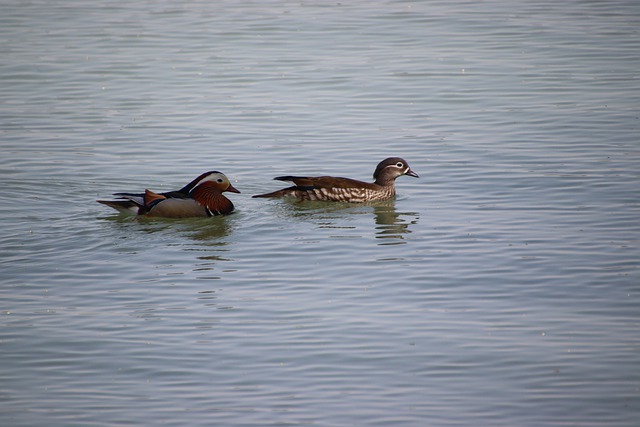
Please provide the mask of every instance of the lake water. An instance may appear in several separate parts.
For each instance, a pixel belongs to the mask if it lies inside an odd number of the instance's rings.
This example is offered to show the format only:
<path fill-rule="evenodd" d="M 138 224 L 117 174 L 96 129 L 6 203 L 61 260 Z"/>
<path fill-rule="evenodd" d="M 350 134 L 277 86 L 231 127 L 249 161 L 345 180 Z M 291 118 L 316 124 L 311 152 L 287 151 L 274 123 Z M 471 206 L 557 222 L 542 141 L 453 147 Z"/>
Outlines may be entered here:
<path fill-rule="evenodd" d="M 0 147 L 0 425 L 18 426 L 637 426 L 640 413 L 640 5 L 637 1 L 306 1 L 12 1 L 0 4 Z M 123 218 L 94 201 L 116 191 L 175 190 L 206 170 L 222 170 L 243 194 L 229 194 L 238 211 L 225 218 L 175 220 Z M 270 178 L 285 174 L 329 174 L 369 180 L 377 162 L 388 156 L 404 156 L 421 178 L 399 177 L 396 200 L 364 205 L 301 203 L 249 198 L 282 186 Z"/>

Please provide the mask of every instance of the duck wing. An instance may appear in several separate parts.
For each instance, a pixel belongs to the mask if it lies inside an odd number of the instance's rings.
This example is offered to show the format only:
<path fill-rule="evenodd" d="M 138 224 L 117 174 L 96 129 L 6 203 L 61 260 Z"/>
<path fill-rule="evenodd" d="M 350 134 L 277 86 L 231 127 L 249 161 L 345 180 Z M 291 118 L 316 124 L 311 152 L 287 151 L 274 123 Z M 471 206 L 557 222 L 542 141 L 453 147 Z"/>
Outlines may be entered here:
<path fill-rule="evenodd" d="M 349 178 L 328 176 L 309 177 L 289 176 L 282 176 L 278 177 L 275 177 L 274 180 L 287 181 L 293 182 L 299 190 L 305 190 L 325 188 L 327 189 L 332 188 L 373 188 L 373 184 Z"/>

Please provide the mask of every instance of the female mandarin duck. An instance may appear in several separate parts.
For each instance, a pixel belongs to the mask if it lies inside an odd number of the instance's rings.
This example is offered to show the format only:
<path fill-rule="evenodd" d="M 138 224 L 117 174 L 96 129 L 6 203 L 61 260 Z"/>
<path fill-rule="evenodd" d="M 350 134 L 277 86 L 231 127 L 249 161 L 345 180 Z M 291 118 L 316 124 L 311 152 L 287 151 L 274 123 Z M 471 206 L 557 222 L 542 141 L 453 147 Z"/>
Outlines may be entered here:
<path fill-rule="evenodd" d="M 113 193 L 120 198 L 112 201 L 98 200 L 98 202 L 111 207 L 123 213 L 172 218 L 203 217 L 228 214 L 234 210 L 234 204 L 221 193 L 226 191 L 240 193 L 237 189 L 233 187 L 228 179 L 223 173 L 216 171 L 210 171 L 200 175 L 180 190 L 163 193 L 155 193 L 147 189 L 144 194 L 128 193 Z"/>
<path fill-rule="evenodd" d="M 401 158 L 393 157 L 384 160 L 378 164 L 373 175 L 375 183 L 364 182 L 348 178 L 326 176 L 314 177 L 282 176 L 273 179 L 284 181 L 291 181 L 296 185 L 266 194 L 256 195 L 252 197 L 293 197 L 299 200 L 316 200 L 346 202 L 352 202 L 356 203 L 388 199 L 395 196 L 395 178 L 404 175 L 419 177 L 416 173 L 412 171 L 407 162 Z"/>

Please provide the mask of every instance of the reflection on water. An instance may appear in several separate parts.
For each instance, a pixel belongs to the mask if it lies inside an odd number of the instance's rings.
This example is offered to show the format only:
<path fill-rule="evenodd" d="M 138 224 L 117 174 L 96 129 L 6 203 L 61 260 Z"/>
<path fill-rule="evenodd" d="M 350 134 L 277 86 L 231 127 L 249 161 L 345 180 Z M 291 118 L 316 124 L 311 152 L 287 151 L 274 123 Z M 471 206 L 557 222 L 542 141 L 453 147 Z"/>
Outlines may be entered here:
<path fill-rule="evenodd" d="M 277 215 L 291 218 L 296 220 L 311 221 L 319 228 L 339 230 L 356 230 L 360 224 L 349 225 L 346 221 L 359 219 L 363 215 L 369 216 L 373 215 L 375 226 L 375 237 L 381 239 L 389 239 L 380 245 L 401 244 L 406 243 L 405 236 L 411 232 L 411 227 L 418 222 L 419 214 L 415 212 L 397 212 L 396 207 L 396 200 L 394 199 L 357 204 L 345 203 L 329 203 L 321 201 L 297 201 L 285 199 L 283 204 L 281 201 Z M 365 237 L 369 232 L 362 232 L 355 235 L 345 232 L 331 237 Z"/>
<path fill-rule="evenodd" d="M 418 223 L 419 214 L 416 212 L 397 212 L 395 205 L 395 200 L 380 202 L 373 206 L 374 210 L 376 227 L 376 238 L 383 239 L 393 239 L 379 244 L 383 245 L 402 244 L 407 242 L 403 240 L 405 234 L 411 233 L 410 226 Z"/>
<path fill-rule="evenodd" d="M 177 219 L 156 217 L 136 216 L 116 214 L 99 219 L 111 221 L 119 226 L 123 227 L 122 230 L 132 232 L 136 231 L 140 232 L 149 233 L 168 232 L 166 231 L 176 232 L 191 239 L 201 241 L 218 240 L 222 238 L 227 237 L 232 233 L 232 227 L 229 217 L 221 216 L 206 218 L 193 218 Z"/>
<path fill-rule="evenodd" d="M 234 229 L 232 217 L 191 218 L 181 219 L 126 216 L 118 214 L 102 218 L 114 227 L 110 234 L 120 235 L 116 249 L 121 252 L 134 254 L 156 250 L 160 247 L 174 248 L 179 247 L 181 251 L 194 254 L 195 264 L 191 269 L 198 273 L 198 279 L 209 280 L 220 280 L 220 273 L 212 273 L 218 269 L 219 262 L 226 262 L 235 261 L 228 255 L 232 252 L 233 241 L 230 237 Z M 166 260 L 168 267 L 173 268 L 173 255 Z"/>
<path fill-rule="evenodd" d="M 228 237 L 231 233 L 233 229 L 228 218 L 222 217 L 216 217 L 214 218 L 202 218 L 195 221 L 190 220 L 183 224 L 185 234 L 189 236 L 191 239 L 201 241 L 213 241 L 212 245 L 220 245 L 216 241 L 224 237 Z"/>

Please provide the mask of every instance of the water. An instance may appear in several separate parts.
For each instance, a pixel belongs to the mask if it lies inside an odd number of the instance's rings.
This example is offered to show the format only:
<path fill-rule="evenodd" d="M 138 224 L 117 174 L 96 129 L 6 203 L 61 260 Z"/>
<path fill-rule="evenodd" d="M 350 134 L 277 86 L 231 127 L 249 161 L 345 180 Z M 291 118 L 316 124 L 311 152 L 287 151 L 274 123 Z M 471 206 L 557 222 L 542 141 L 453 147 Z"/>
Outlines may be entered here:
<path fill-rule="evenodd" d="M 635 426 L 640 416 L 640 239 L 639 48 L 640 8 L 635 1 L 343 2 L 88 2 L 6 1 L 0 7 L 1 238 L 0 357 L 0 424 L 10 426 L 184 426 L 425 426 Z M 221 169 L 243 194 L 230 194 L 238 210 L 230 217 L 174 221 L 125 219 L 94 201 L 116 191 L 177 189 L 204 171 Z M 403 156 L 421 178 L 399 177 L 397 200 L 357 206 L 250 199 L 250 195 L 279 189 L 271 177 L 284 174 L 331 174 L 369 180 L 377 162 L 388 156 Z"/>

